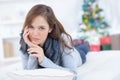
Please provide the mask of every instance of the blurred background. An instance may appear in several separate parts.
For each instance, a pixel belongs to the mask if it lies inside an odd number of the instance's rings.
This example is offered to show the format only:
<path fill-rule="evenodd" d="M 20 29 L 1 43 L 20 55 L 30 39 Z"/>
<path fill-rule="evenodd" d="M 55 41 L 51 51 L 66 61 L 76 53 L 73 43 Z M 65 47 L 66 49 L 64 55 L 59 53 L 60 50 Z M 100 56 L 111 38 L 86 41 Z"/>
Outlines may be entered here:
<path fill-rule="evenodd" d="M 68 0 L 70 1 L 66 0 L 0 0 L 0 68 L 7 65 L 12 64 L 16 62 L 20 61 L 20 55 L 19 46 L 20 48 L 19 42 L 21 29 L 22 29 L 26 14 L 30 9 L 32 7 L 36 4 L 44 4 L 48 5 L 52 7 L 58 20 L 62 23 L 66 31 L 71 35 L 74 40 L 76 40 L 75 43 L 79 43 L 79 41 L 83 40 L 89 43 L 90 47 L 91 47 L 91 51 L 111 50 L 115 50 L 113 49 L 119 50 L 120 48 L 120 26 L 119 28 L 120 22 L 120 10 L 119 8 L 120 0 Z M 102 50 L 101 48 L 102 46 Z"/>

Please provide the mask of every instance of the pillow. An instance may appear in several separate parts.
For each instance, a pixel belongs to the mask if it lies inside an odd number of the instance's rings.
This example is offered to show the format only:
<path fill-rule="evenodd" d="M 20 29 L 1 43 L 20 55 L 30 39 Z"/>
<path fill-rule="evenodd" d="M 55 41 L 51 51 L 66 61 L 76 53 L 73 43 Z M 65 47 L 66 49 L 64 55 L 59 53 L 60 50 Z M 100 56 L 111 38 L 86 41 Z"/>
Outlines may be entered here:
<path fill-rule="evenodd" d="M 43 69 L 39 69 L 31 70 L 27 70 L 13 71 L 8 74 L 9 77 L 15 80 L 72 80 L 74 75 L 71 73 L 70 72 L 57 69 L 45 68 Z"/>

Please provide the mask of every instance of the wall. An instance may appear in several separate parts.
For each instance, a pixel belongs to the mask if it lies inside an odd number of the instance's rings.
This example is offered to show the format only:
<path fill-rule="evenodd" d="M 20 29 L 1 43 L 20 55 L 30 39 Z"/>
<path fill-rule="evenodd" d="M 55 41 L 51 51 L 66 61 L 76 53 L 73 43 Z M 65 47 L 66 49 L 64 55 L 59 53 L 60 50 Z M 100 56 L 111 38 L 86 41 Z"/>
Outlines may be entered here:
<path fill-rule="evenodd" d="M 46 4 L 50 6 L 51 6 L 54 11 L 56 16 L 58 19 L 63 25 L 66 31 L 71 34 L 73 38 L 77 36 L 75 36 L 76 34 L 76 32 L 79 26 L 80 21 L 81 23 L 81 18 L 82 10 L 81 6 L 83 2 L 84 1 L 78 0 L 69 0 L 69 3 L 68 0 L 42 0 L 41 3 Z"/>
<path fill-rule="evenodd" d="M 104 11 L 104 15 L 107 21 L 111 27 L 110 32 L 111 35 L 116 34 L 120 34 L 120 26 L 119 28 L 120 24 L 120 8 L 119 10 L 120 4 L 120 0 L 98 0 L 99 5 Z"/>
<path fill-rule="evenodd" d="M 66 0 L 36 0 L 36 2 L 31 1 L 29 2 L 25 1 L 27 2 L 21 1 L 20 3 L 19 0 L 17 1 L 19 2 L 15 1 L 17 2 L 14 1 L 12 2 L 9 1 L 8 3 L 4 3 L 0 5 L 0 10 L 4 10 L 0 13 L 0 23 L 3 23 L 3 21 L 9 21 L 7 20 L 11 21 L 16 22 L 14 21 L 18 22 L 22 22 L 20 23 L 24 22 L 25 16 L 31 7 L 36 4 L 43 3 L 41 4 L 46 4 L 52 7 L 54 11 L 56 16 L 60 22 L 64 25 L 65 28 L 68 33 L 72 34 L 75 32 L 76 32 L 76 31 L 79 26 L 80 20 L 81 20 L 82 8 L 81 9 L 82 1 L 80 0 L 70 0 L 69 2 Z M 71 32 L 72 30 L 72 33 Z"/>

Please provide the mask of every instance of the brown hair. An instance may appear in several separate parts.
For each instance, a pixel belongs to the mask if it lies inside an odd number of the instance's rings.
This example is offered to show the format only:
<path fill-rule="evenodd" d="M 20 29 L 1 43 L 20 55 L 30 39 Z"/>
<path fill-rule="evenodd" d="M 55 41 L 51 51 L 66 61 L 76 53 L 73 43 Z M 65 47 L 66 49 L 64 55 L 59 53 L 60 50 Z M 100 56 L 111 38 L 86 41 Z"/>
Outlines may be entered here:
<path fill-rule="evenodd" d="M 23 26 L 22 33 L 23 33 L 26 26 L 31 25 L 32 21 L 35 17 L 40 15 L 41 16 L 45 18 L 48 23 L 50 27 L 51 29 L 52 27 L 52 32 L 48 34 L 49 36 L 55 39 L 60 41 L 61 43 L 62 41 L 62 46 L 65 47 L 65 46 L 71 49 L 73 48 L 71 47 L 72 45 L 72 39 L 70 35 L 64 30 L 63 25 L 59 22 L 54 14 L 53 10 L 48 6 L 42 4 L 38 4 L 38 5 L 33 6 L 29 12 L 28 13 L 26 17 L 26 19 Z M 66 35 L 68 38 L 70 40 L 71 46 L 67 44 L 63 38 L 61 36 L 62 33 Z M 21 46 L 23 46 L 23 43 L 25 43 L 23 39 L 22 42 L 21 40 L 22 44 Z"/>

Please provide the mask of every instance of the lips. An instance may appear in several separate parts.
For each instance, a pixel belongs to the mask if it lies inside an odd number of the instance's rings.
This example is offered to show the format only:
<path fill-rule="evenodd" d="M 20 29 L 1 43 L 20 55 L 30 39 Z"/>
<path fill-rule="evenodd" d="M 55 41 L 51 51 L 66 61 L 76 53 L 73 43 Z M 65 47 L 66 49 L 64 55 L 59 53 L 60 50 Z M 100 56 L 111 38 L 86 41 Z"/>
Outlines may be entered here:
<path fill-rule="evenodd" d="M 38 38 L 32 38 L 32 40 L 37 41 L 41 39 Z"/>

